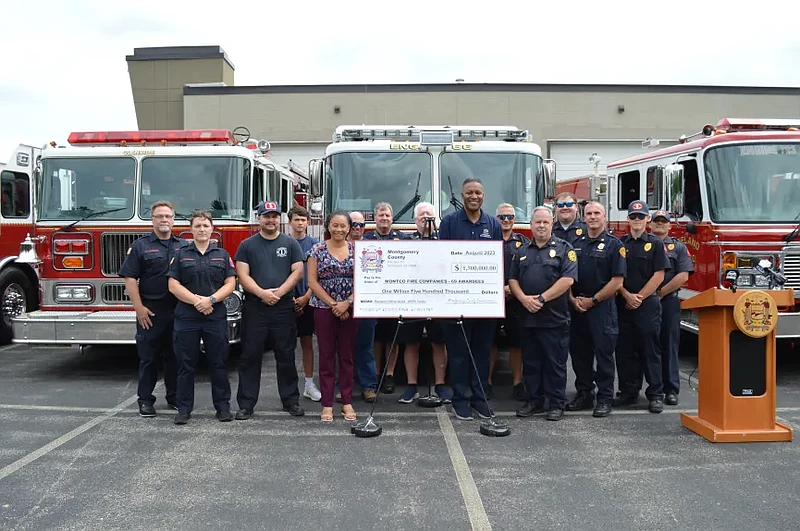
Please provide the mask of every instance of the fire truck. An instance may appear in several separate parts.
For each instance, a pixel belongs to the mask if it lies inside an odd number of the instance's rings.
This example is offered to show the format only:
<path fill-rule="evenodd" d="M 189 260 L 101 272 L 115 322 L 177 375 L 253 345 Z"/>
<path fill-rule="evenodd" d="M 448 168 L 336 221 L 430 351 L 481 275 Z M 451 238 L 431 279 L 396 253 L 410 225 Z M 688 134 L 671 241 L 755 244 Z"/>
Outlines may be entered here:
<path fill-rule="evenodd" d="M 784 288 L 793 288 L 798 298 L 794 307 L 784 309 L 778 322 L 777 337 L 787 339 L 800 337 L 800 177 L 800 119 L 748 119 L 724 118 L 715 125 L 705 125 L 700 132 L 681 137 L 677 145 L 648 152 L 608 164 L 607 175 L 598 174 L 557 183 L 557 192 L 576 192 L 579 201 L 596 200 L 604 204 L 608 214 L 608 227 L 613 234 L 620 236 L 627 232 L 627 204 L 636 199 L 646 201 L 650 209 L 664 209 L 671 213 L 674 220 L 671 235 L 685 243 L 695 265 L 695 271 L 684 288 L 679 291 L 680 299 L 686 299 L 712 287 L 746 289 L 771 289 L 785 280 Z M 696 313 L 684 312 L 681 325 L 685 331 L 697 333 Z"/>
<path fill-rule="evenodd" d="M 0 187 L 2 191 L 2 202 L 0 206 L 0 313 L 0 344 L 5 344 L 11 341 L 12 333 L 12 318 L 38 307 L 37 287 L 38 281 L 34 268 L 26 264 L 15 263 L 19 249 L 19 244 L 32 229 L 32 205 L 31 186 L 35 161 L 41 152 L 41 148 L 20 144 L 13 152 L 8 162 L 0 166 Z"/>
<path fill-rule="evenodd" d="M 555 162 L 542 160 L 541 148 L 531 140 L 529 132 L 513 126 L 434 126 L 344 125 L 336 128 L 323 160 L 312 160 L 309 165 L 313 212 L 323 217 L 334 210 L 358 211 L 364 214 L 368 230 L 374 230 L 373 209 L 378 202 L 388 202 L 393 206 L 395 229 L 409 231 L 414 230 L 413 207 L 421 201 L 432 203 L 437 214 L 437 226 L 442 217 L 462 207 L 460 191 L 463 180 L 470 177 L 481 178 L 485 189 L 484 209 L 493 215 L 500 202 L 515 205 L 518 225 L 514 229 L 530 235 L 529 221 L 533 209 L 553 194 L 555 187 Z"/>
<path fill-rule="evenodd" d="M 26 312 L 12 319 L 14 342 L 80 345 L 135 344 L 135 315 L 118 270 L 132 242 L 151 231 L 149 206 L 160 199 L 171 202 L 176 209 L 174 235 L 192 240 L 188 218 L 195 209 L 209 210 L 215 219 L 212 240 L 234 256 L 240 242 L 259 230 L 255 206 L 266 199 L 278 202 L 284 215 L 293 204 L 293 183 L 287 169 L 269 162 L 269 142 L 251 140 L 249 131 L 243 127 L 232 130 L 179 130 L 70 133 L 67 146 L 51 146 L 31 161 L 35 170 L 34 221 L 14 263 L 33 268 L 38 279 L 40 303 L 38 310 Z M 242 295 L 239 288 L 225 300 L 231 343 L 239 343 Z"/>

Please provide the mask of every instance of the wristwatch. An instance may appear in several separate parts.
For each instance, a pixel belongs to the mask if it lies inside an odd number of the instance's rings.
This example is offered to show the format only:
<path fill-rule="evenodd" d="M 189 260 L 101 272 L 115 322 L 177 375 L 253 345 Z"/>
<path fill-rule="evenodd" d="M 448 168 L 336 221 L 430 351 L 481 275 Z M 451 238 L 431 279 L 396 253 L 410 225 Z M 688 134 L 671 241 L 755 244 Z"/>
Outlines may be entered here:
<path fill-rule="evenodd" d="M 598 300 L 596 296 L 593 296 L 591 299 L 591 301 L 594 305 L 598 305 L 600 301 Z"/>
<path fill-rule="evenodd" d="M 538 299 L 537 300 L 541 303 L 543 304 L 547 302 L 543 296 L 544 295 L 539 295 Z"/>
<path fill-rule="evenodd" d="M 354 301 L 353 302 L 353 298 L 350 298 L 346 299 L 349 304 L 352 305 L 353 305 Z"/>
<path fill-rule="evenodd" d="M 216 304 L 218 302 L 215 296 L 211 295 L 209 298 L 212 303 L 212 304 Z"/>

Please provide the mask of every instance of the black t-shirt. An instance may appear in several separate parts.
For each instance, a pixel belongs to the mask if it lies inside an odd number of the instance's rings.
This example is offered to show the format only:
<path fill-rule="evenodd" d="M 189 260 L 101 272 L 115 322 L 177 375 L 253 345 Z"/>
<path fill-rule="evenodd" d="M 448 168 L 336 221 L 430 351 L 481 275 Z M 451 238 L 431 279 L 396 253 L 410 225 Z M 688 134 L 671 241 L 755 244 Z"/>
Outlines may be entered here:
<path fill-rule="evenodd" d="M 250 275 L 259 287 L 263 289 L 271 289 L 280 287 L 291 274 L 292 264 L 303 262 L 303 254 L 300 244 L 293 238 L 283 233 L 278 234 L 277 238 L 270 240 L 263 237 L 259 233 L 248 238 L 240 244 L 234 258 L 236 262 L 248 263 L 250 270 Z M 291 291 L 283 296 L 275 306 L 292 305 L 293 292 Z M 246 292 L 246 299 L 255 302 L 261 301 L 256 295 Z"/>

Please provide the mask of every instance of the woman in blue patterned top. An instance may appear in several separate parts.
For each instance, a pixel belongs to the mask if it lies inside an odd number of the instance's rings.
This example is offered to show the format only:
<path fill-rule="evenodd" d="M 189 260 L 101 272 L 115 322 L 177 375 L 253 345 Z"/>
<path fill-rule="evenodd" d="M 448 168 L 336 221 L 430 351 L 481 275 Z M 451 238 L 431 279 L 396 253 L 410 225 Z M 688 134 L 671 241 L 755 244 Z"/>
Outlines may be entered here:
<path fill-rule="evenodd" d="M 309 304 L 314 307 L 314 321 L 319 350 L 319 378 L 322 407 L 321 420 L 327 422 L 333 421 L 334 387 L 337 355 L 339 364 L 339 383 L 343 406 L 341 411 L 347 421 L 356 421 L 356 414 L 352 405 L 354 352 L 358 323 L 352 316 L 354 272 L 354 243 L 346 241 L 353 222 L 346 211 L 335 211 L 328 218 L 325 225 L 332 238 L 313 246 L 307 262 L 308 284 L 313 294 Z"/>

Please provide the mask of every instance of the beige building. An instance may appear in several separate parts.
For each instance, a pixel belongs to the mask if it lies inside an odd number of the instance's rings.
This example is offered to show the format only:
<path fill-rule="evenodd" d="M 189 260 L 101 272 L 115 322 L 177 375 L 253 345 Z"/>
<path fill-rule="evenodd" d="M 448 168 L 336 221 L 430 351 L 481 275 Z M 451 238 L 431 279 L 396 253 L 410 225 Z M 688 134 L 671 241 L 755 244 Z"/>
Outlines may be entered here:
<path fill-rule="evenodd" d="M 602 172 L 608 162 L 642 152 L 644 139 L 658 139 L 661 147 L 675 144 L 680 136 L 696 133 L 707 123 L 716 124 L 722 117 L 759 118 L 800 117 L 800 88 L 696 86 L 505 84 L 450 83 L 446 84 L 235 86 L 234 66 L 220 46 L 137 48 L 127 59 L 139 129 L 228 128 L 247 126 L 253 138 L 271 141 L 273 160 L 281 164 L 288 160 L 305 167 L 310 159 L 322 156 L 335 128 L 343 124 L 462 125 L 514 125 L 530 131 L 547 157 L 557 160 L 559 180 L 590 173 L 595 169 L 590 157 L 595 153 L 602 159 L 597 169 Z"/>

